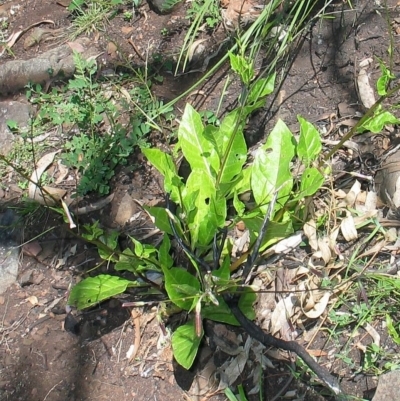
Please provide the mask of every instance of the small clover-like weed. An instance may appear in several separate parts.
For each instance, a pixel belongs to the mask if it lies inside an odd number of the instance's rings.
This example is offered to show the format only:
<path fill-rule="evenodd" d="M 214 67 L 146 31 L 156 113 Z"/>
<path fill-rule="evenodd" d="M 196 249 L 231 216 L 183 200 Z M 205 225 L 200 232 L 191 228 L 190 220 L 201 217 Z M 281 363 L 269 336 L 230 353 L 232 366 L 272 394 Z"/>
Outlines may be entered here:
<path fill-rule="evenodd" d="M 163 102 L 158 100 L 153 97 L 150 90 L 151 82 L 147 77 L 147 72 L 136 71 L 137 79 L 131 89 L 125 89 L 127 95 L 121 96 L 117 102 L 104 89 L 104 83 L 96 79 L 97 65 L 94 59 L 86 60 L 75 52 L 74 57 L 76 68 L 74 76 L 64 88 L 54 88 L 48 93 L 44 93 L 40 85 L 32 85 L 28 87 L 27 96 L 31 103 L 37 105 L 39 110 L 32 124 L 35 128 L 44 127 L 61 126 L 70 132 L 69 137 L 64 146 L 65 151 L 61 157 L 66 165 L 76 171 L 78 179 L 76 194 L 80 196 L 94 191 L 102 195 L 108 194 L 110 189 L 109 182 L 113 176 L 117 165 L 125 165 L 135 146 L 146 147 L 146 137 L 161 114 L 166 122 L 174 120 L 173 108 L 164 106 Z M 124 112 L 127 116 L 125 125 L 116 121 Z M 126 83 L 132 77 L 120 77 Z"/>

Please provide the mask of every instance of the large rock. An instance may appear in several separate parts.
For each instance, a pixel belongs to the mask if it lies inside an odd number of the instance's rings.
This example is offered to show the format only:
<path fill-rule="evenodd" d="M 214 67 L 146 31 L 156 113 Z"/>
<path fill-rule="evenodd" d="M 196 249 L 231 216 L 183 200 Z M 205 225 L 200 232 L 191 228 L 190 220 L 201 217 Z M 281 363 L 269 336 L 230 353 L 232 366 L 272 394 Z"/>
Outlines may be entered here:
<path fill-rule="evenodd" d="M 4 293 L 10 285 L 12 285 L 17 279 L 19 262 L 19 243 L 20 231 L 17 223 L 18 218 L 11 209 L 7 209 L 4 214 L 0 214 L 0 294 Z"/>
<path fill-rule="evenodd" d="M 18 131 L 26 131 L 28 128 L 31 109 L 30 105 L 25 103 L 14 101 L 4 101 L 0 103 L 0 154 L 7 156 L 10 152 L 16 139 L 15 136 L 9 128 L 7 122 L 8 121 L 13 121 L 16 125 L 18 127 Z"/>
<path fill-rule="evenodd" d="M 380 376 L 377 389 L 372 401 L 396 401 L 400 400 L 400 370 L 395 370 L 397 371 L 392 371 L 384 374 Z"/>

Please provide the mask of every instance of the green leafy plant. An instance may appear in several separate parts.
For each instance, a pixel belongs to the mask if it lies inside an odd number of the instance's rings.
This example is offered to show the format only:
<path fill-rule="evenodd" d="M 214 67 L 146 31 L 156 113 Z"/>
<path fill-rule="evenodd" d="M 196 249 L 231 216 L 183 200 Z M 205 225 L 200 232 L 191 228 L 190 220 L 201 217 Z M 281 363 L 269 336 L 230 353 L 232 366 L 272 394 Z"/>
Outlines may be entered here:
<path fill-rule="evenodd" d="M 225 395 L 228 397 L 229 401 L 246 401 L 248 400 L 246 396 L 242 385 L 239 385 L 238 388 L 238 395 L 235 395 L 230 388 L 225 389 Z"/>
<path fill-rule="evenodd" d="M 312 165 L 322 151 L 318 131 L 309 123 L 299 116 L 301 130 L 298 142 L 285 124 L 280 120 L 270 134 L 265 144 L 256 151 L 252 165 L 247 163 L 247 148 L 243 131 L 248 115 L 264 105 L 266 96 L 274 89 L 274 75 L 253 81 L 254 71 L 251 61 L 239 55 L 230 54 L 231 61 L 247 89 L 239 108 L 232 111 L 223 119 L 218 127 L 212 124 L 203 124 L 201 115 L 190 105 L 186 105 L 177 133 L 178 141 L 175 149 L 181 151 L 190 168 L 190 173 L 185 180 L 179 176 L 176 160 L 177 155 L 150 148 L 143 149 L 144 155 L 164 177 L 165 191 L 176 209 L 173 214 L 169 208 L 145 207 L 154 218 L 156 226 L 165 233 L 160 249 L 132 240 L 132 249 L 118 250 L 115 238 L 104 237 L 104 232 L 97 227 L 84 227 L 88 233 L 87 239 L 97 244 L 102 258 L 114 262 L 116 271 L 128 270 L 141 278 L 145 285 L 155 286 L 146 275 L 149 271 L 162 274 L 164 286 L 156 289 L 166 295 L 168 300 L 181 309 L 191 312 L 192 318 L 173 333 L 172 344 L 176 360 L 187 369 L 192 365 L 203 334 L 201 322 L 203 318 L 238 325 L 222 295 L 227 292 L 237 292 L 238 283 L 231 275 L 239 267 L 231 262 L 229 247 L 217 234 L 224 231 L 228 216 L 234 223 L 241 219 L 250 228 L 251 236 L 250 248 L 254 245 L 271 201 L 276 197 L 277 201 L 271 216 L 270 229 L 262 240 L 261 250 L 293 232 L 303 200 L 317 191 L 324 181 L 323 173 Z M 109 284 L 103 293 L 104 279 L 113 283 L 116 279 L 109 276 L 101 275 L 96 278 L 87 278 L 72 289 L 69 304 L 84 308 L 123 291 L 129 286 L 136 286 L 138 282 L 118 281 L 113 289 Z M 187 255 L 188 262 L 192 266 L 189 270 L 178 265 L 170 256 L 170 236 L 174 236 Z M 255 299 L 255 293 L 242 288 L 239 305 L 244 314 L 251 320 L 254 316 L 253 303 Z M 295 177 L 289 167 L 294 159 L 299 159 L 305 168 L 300 177 Z M 240 197 L 249 192 L 254 199 L 255 206 L 249 206 Z M 217 241 L 221 250 L 220 255 L 215 255 L 214 246 Z M 232 205 L 235 213 L 229 211 Z"/>
<path fill-rule="evenodd" d="M 190 7 L 186 12 L 186 16 L 190 21 L 196 20 L 198 15 L 201 14 L 204 20 L 209 28 L 213 29 L 220 23 L 221 19 L 221 15 L 219 3 L 215 1 L 207 2 L 204 0 L 199 1 L 195 1 L 191 2 Z"/>
<path fill-rule="evenodd" d="M 136 145 L 146 146 L 145 138 L 152 128 L 148 121 L 155 123 L 155 119 L 160 115 L 159 109 L 164 108 L 163 116 L 165 120 L 173 120 L 173 107 L 164 107 L 164 104 L 153 97 L 150 90 L 151 80 L 136 71 L 136 77 L 140 84 L 135 83 L 130 90 L 126 89 L 121 100 L 113 101 L 104 89 L 102 82 L 96 79 L 97 65 L 95 60 L 85 60 L 76 52 L 74 56 L 76 71 L 73 77 L 63 89 L 53 88 L 50 93 L 44 93 L 40 85 L 30 86 L 27 92 L 28 99 L 34 104 L 38 106 L 39 110 L 32 124 L 35 130 L 57 126 L 69 127 L 73 131 L 79 131 L 70 140 L 65 143 L 62 157 L 66 165 L 76 170 L 79 177 L 77 189 L 77 195 L 84 195 L 89 192 L 95 191 L 102 195 L 109 193 L 109 181 L 114 176 L 116 165 L 124 165 Z M 128 122 L 123 125 L 115 120 L 126 112 Z M 107 131 L 103 124 L 106 120 L 110 127 Z"/>

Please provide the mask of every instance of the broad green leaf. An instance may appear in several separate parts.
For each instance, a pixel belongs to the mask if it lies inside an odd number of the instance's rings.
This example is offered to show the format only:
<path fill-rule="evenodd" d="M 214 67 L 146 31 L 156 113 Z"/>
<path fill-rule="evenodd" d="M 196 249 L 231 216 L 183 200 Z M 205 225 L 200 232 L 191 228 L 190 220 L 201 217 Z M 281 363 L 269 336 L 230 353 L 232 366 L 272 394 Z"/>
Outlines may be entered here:
<path fill-rule="evenodd" d="M 236 192 L 238 195 L 242 194 L 246 192 L 250 192 L 251 188 L 252 165 L 248 166 L 242 170 L 241 179 L 242 180 L 238 181 L 232 189 L 230 195 L 232 195 Z"/>
<path fill-rule="evenodd" d="M 139 285 L 135 282 L 115 276 L 107 275 L 97 275 L 99 276 L 86 278 L 74 286 L 71 291 L 68 300 L 68 304 L 79 309 L 83 309 L 97 304 L 107 299 L 120 294 L 124 292 L 128 286 L 134 286 Z"/>
<path fill-rule="evenodd" d="M 182 293 L 177 289 L 177 286 L 184 284 L 193 288 L 197 289 L 200 294 L 200 283 L 197 278 L 192 275 L 185 270 L 181 268 L 173 268 L 169 269 L 165 267 L 162 267 L 163 272 L 165 277 L 165 287 L 168 294 L 169 299 L 176 305 L 185 310 L 190 310 L 192 303 L 192 297 L 182 297 Z"/>
<path fill-rule="evenodd" d="M 162 266 L 169 268 L 172 267 L 174 261 L 170 254 L 171 243 L 170 242 L 169 236 L 165 233 L 164 232 L 163 240 L 159 249 L 159 260 Z"/>
<path fill-rule="evenodd" d="M 249 85 L 252 80 L 254 76 L 254 69 L 252 61 L 247 60 L 244 56 L 235 54 L 230 51 L 228 53 L 230 60 L 232 70 L 238 74 L 245 85 Z"/>
<path fill-rule="evenodd" d="M 234 110 L 224 118 L 218 131 L 215 135 L 219 153 L 221 158 L 221 163 L 224 161 L 218 176 L 220 177 L 218 185 L 230 183 L 242 170 L 247 158 L 247 146 L 242 132 L 243 124 L 241 123 L 237 125 L 239 114 L 239 110 Z M 225 189 L 224 193 L 228 192 Z"/>
<path fill-rule="evenodd" d="M 102 235 L 98 238 L 100 242 L 104 244 L 106 246 L 99 246 L 98 244 L 98 252 L 100 257 L 104 260 L 116 261 L 116 256 L 115 251 L 117 250 L 118 246 L 118 241 L 119 233 L 115 231 L 111 232 L 108 232 Z"/>
<path fill-rule="evenodd" d="M 104 232 L 104 230 L 98 227 L 99 222 L 97 220 L 95 223 L 91 224 L 87 224 L 83 225 L 85 232 L 82 233 L 82 237 L 88 241 L 92 241 L 98 239 Z"/>
<path fill-rule="evenodd" d="M 357 131 L 360 132 L 364 132 L 365 130 L 370 131 L 374 133 L 378 133 L 381 132 L 386 124 L 399 124 L 400 120 L 395 117 L 394 115 L 387 111 L 382 111 L 383 109 L 379 105 L 373 116 L 367 119 Z"/>
<path fill-rule="evenodd" d="M 300 126 L 300 135 L 297 148 L 297 154 L 299 157 L 307 166 L 318 157 L 322 150 L 322 146 L 319 132 L 313 125 L 302 117 L 298 115 L 298 119 Z"/>
<path fill-rule="evenodd" d="M 241 201 L 240 201 L 236 192 L 234 194 L 233 200 L 233 204 L 235 209 L 238 216 L 243 216 L 243 215 L 245 212 L 245 204 Z"/>
<path fill-rule="evenodd" d="M 174 288 L 174 292 L 178 294 L 180 294 L 181 297 L 189 296 L 190 297 L 194 297 L 199 294 L 199 289 L 195 287 L 193 287 L 187 284 L 172 284 L 170 285 Z"/>
<path fill-rule="evenodd" d="M 196 196 L 189 198 L 194 200 L 195 204 L 195 208 L 188 214 L 187 218 L 188 226 L 190 231 L 192 247 L 201 246 L 207 246 L 212 239 L 217 228 L 223 227 L 226 216 L 226 202 L 225 198 L 216 199 L 216 194 L 215 181 L 210 177 L 195 169 L 191 173 L 187 180 L 186 187 L 185 198 L 184 202 L 186 205 L 186 197 L 196 193 Z"/>
<path fill-rule="evenodd" d="M 216 296 L 219 303 L 219 306 L 213 304 L 203 305 L 202 310 L 202 317 L 215 321 L 219 322 L 233 325 L 238 326 L 239 324 L 237 320 L 232 313 L 231 309 L 229 307 L 221 296 Z M 255 317 L 255 313 L 253 305 L 256 299 L 256 293 L 249 291 L 244 294 L 240 297 L 239 304 L 240 309 L 245 315 L 248 319 L 253 320 Z"/>
<path fill-rule="evenodd" d="M 172 336 L 172 343 L 173 353 L 175 358 L 178 363 L 186 369 L 190 369 L 196 356 L 203 334 L 201 336 L 197 336 L 195 326 L 193 321 L 191 321 L 179 327 L 175 331 Z"/>
<path fill-rule="evenodd" d="M 143 207 L 149 214 L 155 218 L 155 224 L 158 229 L 163 232 L 172 235 L 173 233 L 170 224 L 168 215 L 165 208 L 157 207 L 153 207 L 143 206 Z"/>
<path fill-rule="evenodd" d="M 142 152 L 153 166 L 164 176 L 164 188 L 167 193 L 171 194 L 171 199 L 175 202 L 179 203 L 180 199 L 179 194 L 179 190 L 183 185 L 182 181 L 177 172 L 176 166 L 174 162 L 172 157 L 159 149 L 155 148 L 142 148 L 141 150 Z"/>
<path fill-rule="evenodd" d="M 317 168 L 311 167 L 306 168 L 302 175 L 300 185 L 300 196 L 303 197 L 312 196 L 320 189 L 324 182 L 324 177 Z"/>
<path fill-rule="evenodd" d="M 232 313 L 229 307 L 221 296 L 217 296 L 217 301 L 218 299 L 219 304 L 218 306 L 213 304 L 205 305 L 202 306 L 202 318 L 210 319 L 211 320 L 236 326 L 239 326 L 239 323 Z"/>
<path fill-rule="evenodd" d="M 197 170 L 211 178 L 216 176 L 216 173 L 219 169 L 219 157 L 213 143 L 206 138 L 203 133 L 204 129 L 200 115 L 191 105 L 187 104 L 178 129 L 178 138 L 181 149 L 192 170 Z"/>
<path fill-rule="evenodd" d="M 286 238 L 291 235 L 294 231 L 292 221 L 288 219 L 287 221 L 281 222 L 277 222 L 271 221 L 268 223 L 268 227 L 261 246 L 261 250 L 263 250 L 282 239 Z M 247 228 L 249 229 L 251 238 L 251 242 L 254 242 L 260 232 L 263 221 L 263 216 L 247 218 L 243 216 L 243 220 Z"/>
<path fill-rule="evenodd" d="M 258 79 L 252 86 L 249 93 L 248 98 L 248 103 L 253 103 L 259 100 L 272 93 L 274 89 L 275 81 L 276 74 L 274 73 L 267 78 Z"/>
<path fill-rule="evenodd" d="M 229 258 L 225 258 L 225 259 L 221 266 L 220 265 L 219 269 L 215 270 L 212 272 L 212 276 L 216 278 L 216 284 L 218 287 L 218 279 L 229 280 L 230 278 L 230 274 L 229 265 L 230 264 L 225 262 L 227 260 L 229 260 Z"/>
<path fill-rule="evenodd" d="M 396 78 L 385 65 L 382 60 L 376 57 L 380 65 L 381 75 L 378 79 L 377 82 L 377 91 L 380 97 L 381 96 L 385 96 L 387 92 L 388 84 L 389 86 L 390 81 Z"/>
<path fill-rule="evenodd" d="M 141 263 L 131 249 L 127 248 L 123 252 L 119 257 L 119 259 L 114 268 L 118 271 L 124 271 L 122 270 L 130 271 L 134 273 L 136 273 L 138 269 L 138 265 Z"/>
<path fill-rule="evenodd" d="M 139 258 L 150 258 L 152 254 L 157 253 L 157 249 L 153 246 L 149 244 L 143 244 L 138 241 L 132 237 L 130 237 L 131 240 L 134 246 L 134 251 L 135 255 Z"/>
<path fill-rule="evenodd" d="M 274 192 L 278 190 L 277 204 L 276 208 L 280 205 L 284 205 L 288 198 L 293 186 L 293 180 L 290 168 L 290 164 L 295 154 L 295 142 L 292 134 L 286 125 L 280 119 L 270 134 L 265 144 L 257 150 L 252 168 L 251 185 L 254 197 L 257 203 L 265 213 L 268 208 L 268 204 L 272 197 Z"/>
<path fill-rule="evenodd" d="M 255 319 L 256 315 L 254 308 L 254 304 L 257 300 L 257 296 L 254 292 L 249 289 L 247 289 L 245 293 L 240 297 L 238 306 L 248 319 L 253 320 Z"/>

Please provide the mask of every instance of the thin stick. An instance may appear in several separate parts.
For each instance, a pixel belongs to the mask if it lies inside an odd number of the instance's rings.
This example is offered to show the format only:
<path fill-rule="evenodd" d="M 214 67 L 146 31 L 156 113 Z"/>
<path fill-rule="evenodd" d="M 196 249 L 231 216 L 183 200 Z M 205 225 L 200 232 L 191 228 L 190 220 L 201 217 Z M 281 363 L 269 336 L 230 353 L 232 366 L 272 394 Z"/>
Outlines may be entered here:
<path fill-rule="evenodd" d="M 44 399 L 43 400 L 43 401 L 47 401 L 46 400 L 51 392 L 59 385 L 63 382 L 63 378 L 61 381 L 53 386 L 46 395 Z"/>

